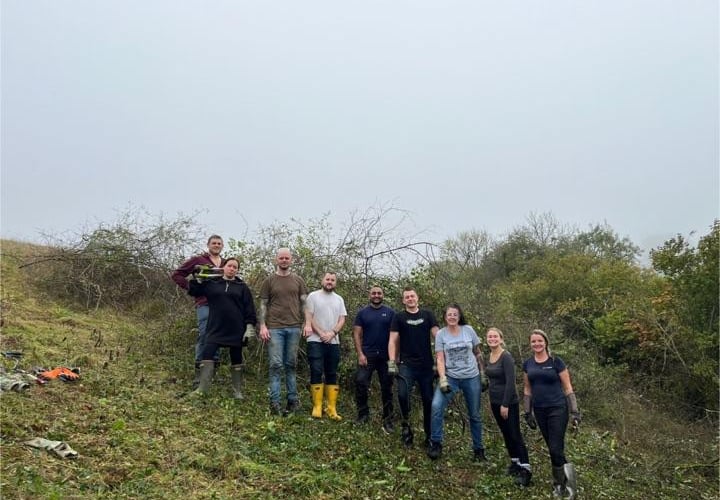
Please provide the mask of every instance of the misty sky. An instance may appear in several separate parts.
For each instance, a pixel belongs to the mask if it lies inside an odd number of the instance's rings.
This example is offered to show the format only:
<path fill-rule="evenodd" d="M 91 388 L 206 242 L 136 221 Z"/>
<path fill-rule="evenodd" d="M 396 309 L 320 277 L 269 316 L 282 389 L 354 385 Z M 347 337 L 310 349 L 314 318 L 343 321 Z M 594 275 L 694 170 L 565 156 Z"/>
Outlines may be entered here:
<path fill-rule="evenodd" d="M 678 233 L 707 233 L 719 209 L 718 128 L 718 0 L 453 1 L 189 1 L 3 0 L 1 6 L 2 174 L 1 237 L 39 241 L 41 232 L 60 233 L 110 219 L 130 205 L 169 215 L 205 210 L 200 220 L 210 231 L 235 238 L 286 217 L 316 218 L 329 211 L 340 222 L 352 211 L 386 203 L 411 212 L 414 223 L 438 241 L 464 230 L 483 229 L 499 236 L 524 223 L 528 214 L 552 212 L 559 221 L 584 228 L 604 222 L 646 249 Z"/>

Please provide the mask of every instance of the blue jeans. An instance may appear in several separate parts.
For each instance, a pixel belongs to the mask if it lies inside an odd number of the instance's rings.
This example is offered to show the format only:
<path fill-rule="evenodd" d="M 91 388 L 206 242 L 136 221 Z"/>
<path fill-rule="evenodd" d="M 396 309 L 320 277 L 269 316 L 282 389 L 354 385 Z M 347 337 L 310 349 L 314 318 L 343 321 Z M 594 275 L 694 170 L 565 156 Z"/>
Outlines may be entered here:
<path fill-rule="evenodd" d="M 311 384 L 320 384 L 337 385 L 337 369 L 340 359 L 340 351 L 339 344 L 329 344 L 321 342 L 307 342 L 307 353 L 310 371 L 310 380 Z"/>
<path fill-rule="evenodd" d="M 281 377 L 284 367 L 287 395 L 288 402 L 298 402 L 296 370 L 297 359 L 300 337 L 300 327 L 287 327 L 285 328 L 270 329 L 270 338 L 268 346 L 269 366 L 269 383 L 270 399 L 271 403 L 280 403 L 281 384 Z"/>
<path fill-rule="evenodd" d="M 533 411 L 539 428 L 548 447 L 553 467 L 561 467 L 567 462 L 564 454 L 565 434 L 568 425 L 569 417 L 567 405 L 563 406 L 541 408 L 534 407 Z"/>
<path fill-rule="evenodd" d="M 421 396 L 423 411 L 423 425 L 426 438 L 430 438 L 431 428 L 431 407 L 433 395 L 433 381 L 434 375 L 432 367 L 423 368 L 417 367 L 412 367 L 401 363 L 399 367 L 399 375 L 397 379 L 399 405 L 403 422 L 407 422 L 409 417 L 410 409 L 410 396 L 415 383 L 417 382 Z"/>
<path fill-rule="evenodd" d="M 458 379 L 451 377 L 447 377 L 448 383 L 451 389 L 450 393 L 444 393 L 437 386 L 432 402 L 432 426 L 431 441 L 439 443 L 443 442 L 444 413 L 447 407 L 454 397 L 456 393 L 462 391 L 467 407 L 471 434 L 473 445 L 473 450 L 484 449 L 483 445 L 482 422 L 480 410 L 481 392 L 481 386 L 480 375 L 475 377 L 464 379 Z"/>
<path fill-rule="evenodd" d="M 209 307 L 208 304 L 196 307 L 196 313 L 198 328 L 198 335 L 195 348 L 195 361 L 197 367 L 203 359 L 203 354 L 205 347 L 207 336 L 207 327 L 209 315 Z M 217 351 L 213 359 L 217 363 L 219 359 L 219 355 Z"/>

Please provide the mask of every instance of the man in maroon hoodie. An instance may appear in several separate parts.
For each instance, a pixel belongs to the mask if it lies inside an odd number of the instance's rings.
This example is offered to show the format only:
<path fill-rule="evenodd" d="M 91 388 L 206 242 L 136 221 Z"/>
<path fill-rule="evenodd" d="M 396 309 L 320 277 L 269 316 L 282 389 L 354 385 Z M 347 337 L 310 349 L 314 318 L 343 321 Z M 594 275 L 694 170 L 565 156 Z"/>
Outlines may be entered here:
<path fill-rule="evenodd" d="M 193 273 L 198 265 L 209 265 L 212 267 L 222 267 L 224 260 L 220 255 L 223 249 L 224 245 L 222 237 L 215 235 L 210 236 L 207 242 L 208 251 L 199 255 L 193 257 L 186 261 L 172 273 L 172 279 L 181 288 L 188 290 L 188 282 L 187 278 Z M 193 388 L 196 387 L 199 381 L 199 370 L 201 358 L 205 344 L 207 323 L 209 314 L 209 309 L 206 297 L 195 297 L 196 314 L 198 323 L 198 335 L 195 350 L 195 377 L 193 383 Z"/>

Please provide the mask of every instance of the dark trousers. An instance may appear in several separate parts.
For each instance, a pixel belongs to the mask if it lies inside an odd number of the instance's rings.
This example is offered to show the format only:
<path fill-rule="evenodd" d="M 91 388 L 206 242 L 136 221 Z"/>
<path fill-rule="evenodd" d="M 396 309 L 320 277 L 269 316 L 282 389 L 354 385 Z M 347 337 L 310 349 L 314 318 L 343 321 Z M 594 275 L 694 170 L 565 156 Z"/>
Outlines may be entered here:
<path fill-rule="evenodd" d="M 220 347 L 227 347 L 214 343 L 210 343 L 206 342 L 203 347 L 202 360 L 215 360 L 217 363 L 217 355 Z M 243 363 L 242 346 L 236 347 L 228 347 L 230 356 L 231 364 L 234 365 L 238 365 Z"/>
<path fill-rule="evenodd" d="M 533 410 L 538 426 L 548 447 L 553 467 L 561 467 L 567 462 L 564 453 L 564 440 L 569 418 L 567 406 L 552 407 L 542 408 L 534 407 Z"/>
<path fill-rule="evenodd" d="M 377 372 L 381 391 L 383 418 L 385 420 L 391 418 L 393 410 L 392 393 L 392 377 L 389 376 L 387 368 L 387 356 L 367 356 L 367 366 L 358 366 L 355 377 L 355 394 L 358 416 L 365 416 L 369 415 L 368 397 L 368 392 L 373 372 Z"/>
<path fill-rule="evenodd" d="M 320 384 L 337 385 L 337 370 L 340 359 L 340 349 L 339 344 L 329 344 L 321 342 L 307 342 L 307 354 L 310 371 L 310 380 L 311 384 Z"/>
<path fill-rule="evenodd" d="M 529 459 L 528 452 L 521 433 L 519 415 L 519 404 L 515 403 L 508 406 L 508 419 L 503 419 L 500 413 L 500 405 L 491 404 L 491 409 L 494 417 L 502 434 L 506 448 L 511 459 L 518 459 L 520 464 L 529 464 Z"/>
<path fill-rule="evenodd" d="M 417 383 L 421 397 L 423 409 L 423 422 L 424 430 L 427 440 L 431 435 L 431 413 L 433 394 L 433 381 L 434 375 L 432 367 L 423 368 L 417 367 L 411 367 L 402 363 L 399 367 L 399 374 L 397 382 L 398 386 L 398 397 L 399 405 L 403 421 L 408 421 L 410 410 L 410 397 L 415 383 Z"/>

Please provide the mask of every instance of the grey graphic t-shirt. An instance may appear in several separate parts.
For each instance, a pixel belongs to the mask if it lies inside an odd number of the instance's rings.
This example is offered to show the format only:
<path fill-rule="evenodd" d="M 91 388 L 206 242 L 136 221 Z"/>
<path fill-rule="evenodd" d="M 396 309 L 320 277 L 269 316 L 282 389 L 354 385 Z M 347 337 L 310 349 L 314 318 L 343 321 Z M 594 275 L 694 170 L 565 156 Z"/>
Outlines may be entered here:
<path fill-rule="evenodd" d="M 476 359 L 473 353 L 473 348 L 480 343 L 479 337 L 471 326 L 467 325 L 461 325 L 461 331 L 457 334 L 453 335 L 445 327 L 438 331 L 435 341 L 435 352 L 444 352 L 446 371 L 446 376 L 458 379 L 463 379 L 472 378 L 479 375 L 479 371 Z"/>

